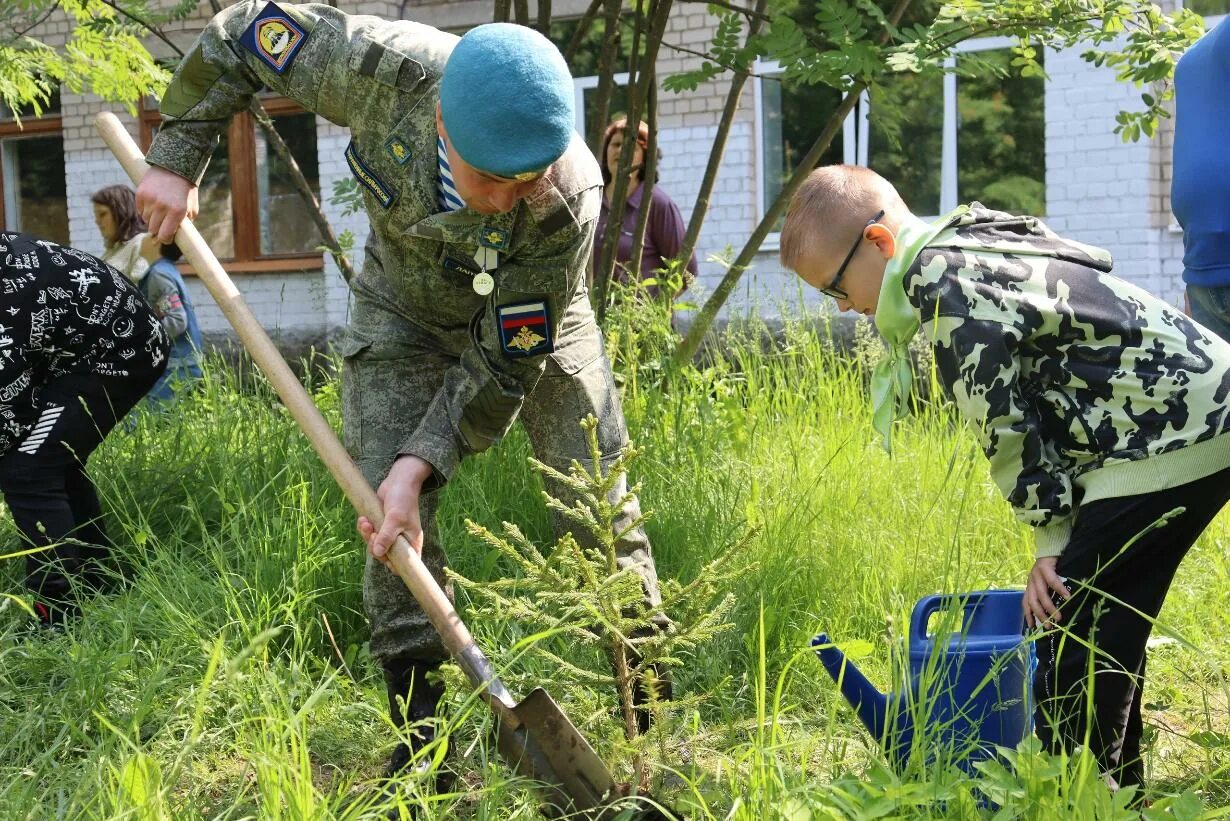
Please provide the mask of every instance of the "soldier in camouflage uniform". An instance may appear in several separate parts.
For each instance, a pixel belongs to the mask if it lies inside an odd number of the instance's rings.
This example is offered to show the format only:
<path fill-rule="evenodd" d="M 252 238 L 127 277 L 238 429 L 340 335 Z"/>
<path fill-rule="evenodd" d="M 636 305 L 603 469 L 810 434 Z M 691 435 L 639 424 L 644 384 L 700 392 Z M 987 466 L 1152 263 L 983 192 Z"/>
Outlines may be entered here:
<path fill-rule="evenodd" d="M 356 301 L 343 341 L 343 438 L 384 504 L 385 520 L 378 532 L 363 518 L 357 524 L 370 546 L 363 590 L 374 656 L 384 665 L 394 720 L 410 723 L 434 715 L 442 689 L 425 677 L 447 657 L 439 638 L 402 582 L 380 563 L 399 532 L 404 533 L 442 585 L 445 557 L 435 520 L 437 494 L 464 457 L 492 446 L 520 418 L 541 461 L 560 469 L 589 455 L 578 422 L 590 413 L 598 417 L 602 458 L 612 462 L 628 444 L 621 406 L 588 298 L 585 276 L 599 204 L 601 178 L 595 161 L 573 129 L 572 82 L 558 49 L 524 26 L 482 25 L 462 38 L 413 22 L 348 15 L 326 5 L 280 5 L 247 0 L 218 13 L 184 59 L 160 104 L 164 121 L 146 157 L 153 167 L 138 188 L 139 204 L 154 233 L 167 240 L 194 203 L 195 187 L 226 124 L 264 85 L 352 132 L 345 159 L 362 188 L 371 225 L 361 273 L 351 285 Z M 649 544 L 640 526 L 621 533 L 619 561 L 642 576 L 648 605 L 661 602 Z M 394 773 L 405 765 L 412 750 L 400 745 L 389 768 Z M 635 500 L 623 509 L 618 531 L 640 515 Z M 416 735 L 415 748 L 432 737 L 430 727 Z"/>
<path fill-rule="evenodd" d="M 927 225 L 912 215 L 890 183 L 864 167 L 830 166 L 813 172 L 793 201 L 781 237 L 782 261 L 845 308 L 872 315 L 890 349 L 873 376 L 873 421 L 888 448 L 893 423 L 904 411 L 912 382 L 906 345 L 920 328 L 933 346 L 939 378 L 983 445 L 993 479 L 1021 521 L 1035 527 L 1037 556 L 1023 600 L 1028 623 L 1049 628 L 1037 645 L 1039 663 L 1034 682 L 1037 733 L 1051 751 L 1087 743 L 1108 776 L 1122 786 L 1142 784 L 1141 707 L 1146 641 L 1182 557 L 1230 497 L 1230 344 L 1149 294 L 1109 274 L 1112 260 L 1106 251 L 1059 238 L 1035 218 L 1014 216 L 972 204 Z M 1094 677 L 1087 676 L 1092 649 Z M 1165 528 L 1152 526 L 1169 515 Z"/>

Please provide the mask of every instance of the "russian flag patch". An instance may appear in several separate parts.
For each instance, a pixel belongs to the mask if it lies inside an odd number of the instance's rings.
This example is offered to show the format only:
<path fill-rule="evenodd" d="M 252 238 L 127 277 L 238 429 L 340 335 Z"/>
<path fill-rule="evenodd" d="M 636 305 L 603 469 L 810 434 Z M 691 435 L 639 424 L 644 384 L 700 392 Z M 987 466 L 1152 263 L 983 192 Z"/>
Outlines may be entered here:
<path fill-rule="evenodd" d="M 531 302 L 497 306 L 497 320 L 501 345 L 504 354 L 509 357 L 524 357 L 550 353 L 554 351 L 549 310 L 546 301 Z"/>

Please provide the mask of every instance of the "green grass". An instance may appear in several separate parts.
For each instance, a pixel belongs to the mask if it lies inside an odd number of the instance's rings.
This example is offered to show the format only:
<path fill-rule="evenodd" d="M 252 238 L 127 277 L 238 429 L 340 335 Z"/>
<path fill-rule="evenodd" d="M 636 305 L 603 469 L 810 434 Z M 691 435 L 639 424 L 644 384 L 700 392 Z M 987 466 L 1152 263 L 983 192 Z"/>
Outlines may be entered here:
<path fill-rule="evenodd" d="M 396 737 L 385 716 L 382 680 L 368 653 L 360 597 L 363 551 L 344 499 L 268 389 L 213 365 L 204 390 L 171 419 L 144 418 L 133 434 L 113 434 L 91 462 L 113 536 L 130 565 L 133 582 L 123 594 L 87 601 L 84 619 L 64 635 L 32 635 L 28 617 L 12 600 L 0 606 L 0 818 L 383 818 L 375 783 Z M 647 451 L 637 470 L 660 574 L 687 580 L 752 526 L 757 528 L 729 630 L 675 673 L 676 690 L 704 700 L 669 726 L 662 759 L 679 770 L 665 778 L 672 802 L 691 818 L 772 818 L 990 815 L 973 803 L 970 780 L 951 771 L 917 768 L 902 780 L 883 770 L 874 746 L 806 646 L 816 631 L 870 649 L 857 662 L 875 682 L 889 684 L 889 656 L 914 601 L 928 593 L 1021 585 L 1031 562 L 1032 542 L 990 482 L 980 452 L 944 409 L 925 409 L 901 427 L 891 459 L 879 449 L 870 430 L 863 369 L 802 327 L 794 327 L 768 352 L 753 330 L 729 338 L 726 354 L 662 392 L 629 377 L 626 410 L 633 439 Z M 1152 797 L 1179 817 L 1200 817 L 1230 803 L 1228 692 L 1230 515 L 1223 514 L 1184 562 L 1160 620 L 1185 640 L 1152 649 L 1147 693 Z M 467 463 L 444 493 L 439 521 L 455 569 L 473 579 L 496 579 L 509 569 L 463 530 L 466 516 L 492 528 L 510 519 L 542 543 L 552 540 L 525 438 L 518 429 L 500 447 Z M 534 818 L 533 794 L 501 764 L 485 742 L 488 718 L 459 686 L 450 689 L 450 739 L 464 770 L 458 794 L 424 801 L 423 817 Z M 1056 760 L 1025 750 L 1016 771 L 992 778 L 1014 816 L 1108 817 L 1112 798 L 1083 760 Z M 605 754 L 615 745 L 614 694 L 551 687 L 549 668 L 510 648 L 523 635 L 515 624 L 471 623 L 480 645 L 517 682 L 540 678 Z M 0 591 L 21 592 L 21 559 L 0 562 Z M 336 384 L 311 386 L 323 411 L 337 421 Z M 7 515 L 0 520 L 0 545 L 16 539 Z"/>

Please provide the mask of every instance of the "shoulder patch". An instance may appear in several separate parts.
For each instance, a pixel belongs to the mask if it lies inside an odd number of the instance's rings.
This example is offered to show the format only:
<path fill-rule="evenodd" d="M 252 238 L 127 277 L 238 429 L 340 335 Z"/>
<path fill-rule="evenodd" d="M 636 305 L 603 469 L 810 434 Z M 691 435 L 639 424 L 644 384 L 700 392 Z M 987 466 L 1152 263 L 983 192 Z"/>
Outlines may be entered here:
<path fill-rule="evenodd" d="M 284 72 L 290 65 L 299 49 L 305 44 L 308 38 L 308 31 L 275 3 L 269 2 L 255 19 L 241 37 L 242 44 L 279 74 Z"/>
<path fill-rule="evenodd" d="M 381 180 L 362 160 L 359 156 L 352 140 L 348 145 L 345 151 L 345 157 L 350 170 L 357 180 L 375 196 L 382 206 L 387 209 L 393 205 L 397 198 L 397 191 Z"/>
<path fill-rule="evenodd" d="M 501 348 L 506 357 L 517 358 L 551 353 L 555 350 L 552 338 L 549 307 L 546 300 L 497 306 L 496 313 Z"/>

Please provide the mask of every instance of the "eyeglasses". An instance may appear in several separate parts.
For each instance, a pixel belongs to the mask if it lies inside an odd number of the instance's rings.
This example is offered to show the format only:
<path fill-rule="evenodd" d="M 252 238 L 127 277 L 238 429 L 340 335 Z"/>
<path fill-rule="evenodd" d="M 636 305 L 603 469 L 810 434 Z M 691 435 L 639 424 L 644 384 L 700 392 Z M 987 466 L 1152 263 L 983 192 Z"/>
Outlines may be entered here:
<path fill-rule="evenodd" d="M 848 293 L 838 286 L 848 266 L 863 240 L 866 228 L 876 224 L 885 214 L 885 210 L 881 210 L 865 224 L 865 225 L 828 286 L 819 288 L 820 292 L 836 300 L 848 300 Z"/>

